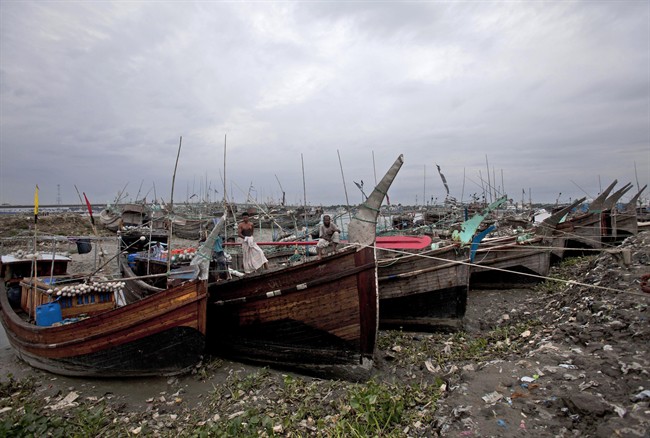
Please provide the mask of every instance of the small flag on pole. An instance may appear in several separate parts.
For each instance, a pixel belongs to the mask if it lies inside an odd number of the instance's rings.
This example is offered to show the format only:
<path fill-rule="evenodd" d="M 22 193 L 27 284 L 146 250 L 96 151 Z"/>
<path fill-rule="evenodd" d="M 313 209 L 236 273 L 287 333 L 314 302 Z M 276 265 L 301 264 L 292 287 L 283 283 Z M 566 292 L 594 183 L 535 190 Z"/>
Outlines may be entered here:
<path fill-rule="evenodd" d="M 448 196 L 449 194 L 449 188 L 446 179 L 442 173 L 441 170 L 440 166 L 436 164 L 436 166 L 442 181 L 446 190 L 447 194 Z"/>
<path fill-rule="evenodd" d="M 39 189 L 38 185 L 36 185 L 34 197 L 34 222 L 36 225 L 38 218 L 39 198 L 38 194 L 39 190 Z"/>
<path fill-rule="evenodd" d="M 92 225 L 95 225 L 94 218 L 92 212 L 92 208 L 90 203 L 84 191 L 83 194 L 87 207 L 91 220 Z"/>

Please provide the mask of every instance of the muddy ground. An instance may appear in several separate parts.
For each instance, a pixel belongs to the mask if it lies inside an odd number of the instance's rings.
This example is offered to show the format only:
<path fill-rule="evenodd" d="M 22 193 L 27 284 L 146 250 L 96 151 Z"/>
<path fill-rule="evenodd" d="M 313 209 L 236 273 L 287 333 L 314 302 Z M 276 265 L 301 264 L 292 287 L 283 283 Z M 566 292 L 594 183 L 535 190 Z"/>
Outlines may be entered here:
<path fill-rule="evenodd" d="M 618 249 L 629 250 L 629 265 L 621 251 L 597 253 L 589 257 L 574 258 L 552 269 L 551 277 L 564 281 L 551 281 L 526 289 L 494 290 L 471 290 L 463 330 L 452 333 L 381 331 L 373 366 L 355 380 L 325 379 L 293 370 L 281 370 L 229 361 L 225 358 L 206 357 L 193 373 L 181 377 L 119 380 L 76 379 L 57 376 L 31 368 L 17 359 L 6 343 L 0 350 L 0 379 L 31 380 L 34 384 L 32 397 L 45 401 L 49 415 L 63 415 L 75 406 L 109 405 L 112 422 L 123 426 L 116 435 L 173 436 L 197 436 L 212 424 L 229 423 L 226 435 L 267 436 L 348 436 L 338 425 L 374 410 L 401 407 L 386 424 L 365 430 L 376 436 L 433 436 L 468 437 L 514 436 L 556 437 L 583 436 L 606 437 L 648 437 L 650 428 L 650 294 L 641 291 L 641 277 L 650 273 L 650 232 L 643 232 L 626 240 Z M 17 409 L 11 394 L 2 394 L 0 401 L 0 421 L 16 421 Z M 90 262 L 73 253 L 78 267 Z M 365 395 L 366 409 L 359 404 L 359 394 Z M 65 230 L 68 235 L 89 229 Z"/>

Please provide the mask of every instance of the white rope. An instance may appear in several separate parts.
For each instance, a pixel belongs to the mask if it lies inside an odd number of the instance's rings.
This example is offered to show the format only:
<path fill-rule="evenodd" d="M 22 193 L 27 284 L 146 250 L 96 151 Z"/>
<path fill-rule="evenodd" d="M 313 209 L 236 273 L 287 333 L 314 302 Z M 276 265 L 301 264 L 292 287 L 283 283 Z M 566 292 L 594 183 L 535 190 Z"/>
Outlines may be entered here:
<path fill-rule="evenodd" d="M 501 272 L 526 276 L 549 281 L 553 281 L 570 285 L 575 285 L 621 293 L 626 293 L 643 296 L 643 297 L 650 298 L 650 294 L 648 294 L 627 290 L 617 289 L 591 284 L 583 283 L 573 280 L 566 280 L 557 278 L 522 272 L 514 271 L 506 269 L 500 268 L 468 262 L 456 260 L 441 258 L 423 254 L 416 254 L 394 249 L 381 248 L 376 246 L 352 244 L 356 246 L 374 248 L 377 250 L 402 254 L 409 256 L 416 256 L 429 259 L 434 260 L 465 265 L 472 267 L 479 267 L 483 269 L 487 269 Z"/>

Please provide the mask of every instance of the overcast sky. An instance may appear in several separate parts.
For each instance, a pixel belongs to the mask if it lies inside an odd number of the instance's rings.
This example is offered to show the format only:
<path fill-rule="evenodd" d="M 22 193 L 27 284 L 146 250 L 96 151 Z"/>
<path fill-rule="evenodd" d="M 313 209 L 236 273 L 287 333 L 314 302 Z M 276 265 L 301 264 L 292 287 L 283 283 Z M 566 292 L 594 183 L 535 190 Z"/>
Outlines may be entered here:
<path fill-rule="evenodd" d="M 261 204 L 279 200 L 282 186 L 289 204 L 343 204 L 360 202 L 361 194 L 354 182 L 363 181 L 366 192 L 400 154 L 406 160 L 389 193 L 391 203 L 413 204 L 447 195 L 435 165 L 439 164 L 454 197 L 465 200 L 483 193 L 481 177 L 516 200 L 531 193 L 533 202 L 568 201 L 585 195 L 595 196 L 613 180 L 642 186 L 650 181 L 650 2 L 643 1 L 378 2 L 266 2 L 0 1 L 0 203 L 32 203 L 36 183 L 40 186 L 40 204 L 79 203 L 75 186 L 95 204 L 111 202 L 122 189 L 124 200 L 156 196 L 169 202 L 180 137 L 182 142 L 174 192 L 174 203 L 209 196 L 211 200 L 223 198 L 224 137 L 226 141 L 226 184 L 229 198 L 242 203 L 249 193 Z"/>

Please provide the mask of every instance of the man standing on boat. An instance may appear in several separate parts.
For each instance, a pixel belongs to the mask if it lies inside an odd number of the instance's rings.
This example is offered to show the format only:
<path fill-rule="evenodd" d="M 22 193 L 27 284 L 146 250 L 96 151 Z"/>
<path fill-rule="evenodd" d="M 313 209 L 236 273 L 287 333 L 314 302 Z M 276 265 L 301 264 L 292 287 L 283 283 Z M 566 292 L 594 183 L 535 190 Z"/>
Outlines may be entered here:
<path fill-rule="evenodd" d="M 238 236 L 243 239 L 242 246 L 243 263 L 245 272 L 248 273 L 255 271 L 261 267 L 267 268 L 268 267 L 267 263 L 268 261 L 261 249 L 254 241 L 253 234 L 254 229 L 253 225 L 249 220 L 249 214 L 245 211 L 242 215 L 242 222 L 239 223 L 238 228 Z"/>
<path fill-rule="evenodd" d="M 331 246 L 332 250 L 335 251 L 337 246 L 340 241 L 340 229 L 331 221 L 331 217 L 328 215 L 323 215 L 323 222 L 320 226 L 319 231 L 319 240 L 317 244 L 317 248 L 318 258 L 320 259 L 322 256 L 323 249 Z"/>

